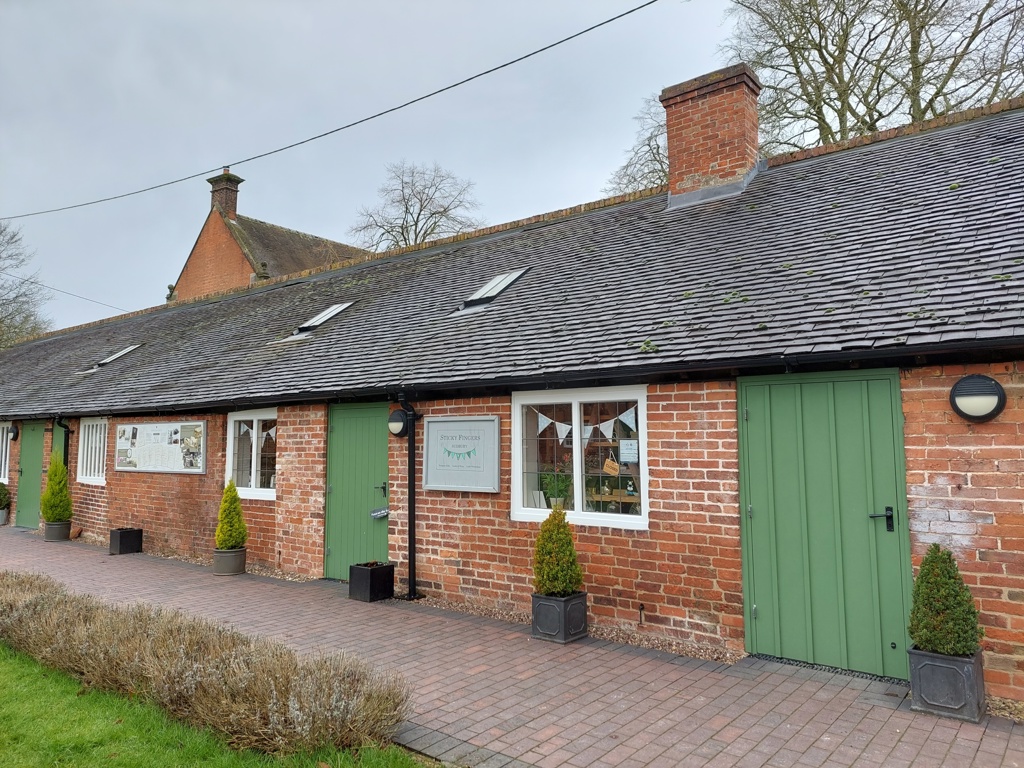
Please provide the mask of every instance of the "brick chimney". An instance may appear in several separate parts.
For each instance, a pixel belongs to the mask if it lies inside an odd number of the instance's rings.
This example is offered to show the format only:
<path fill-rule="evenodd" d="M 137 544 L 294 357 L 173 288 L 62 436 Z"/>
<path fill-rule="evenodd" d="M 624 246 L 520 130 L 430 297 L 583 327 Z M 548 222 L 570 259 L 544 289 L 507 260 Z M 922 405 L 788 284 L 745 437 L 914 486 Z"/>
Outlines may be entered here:
<path fill-rule="evenodd" d="M 228 218 L 235 220 L 237 213 L 237 201 L 239 185 L 245 180 L 231 173 L 229 167 L 224 167 L 223 172 L 216 176 L 207 179 L 212 188 L 211 193 L 212 197 L 211 208 L 219 208 Z"/>
<path fill-rule="evenodd" d="M 666 111 L 670 199 L 682 195 L 692 198 L 706 199 L 731 192 L 741 190 L 750 173 L 759 165 L 757 99 L 761 86 L 754 72 L 745 64 L 740 63 L 662 90 L 660 99 Z M 724 185 L 730 185 L 729 190 L 710 191 Z M 689 195 L 700 190 L 710 190 L 704 195 Z"/>

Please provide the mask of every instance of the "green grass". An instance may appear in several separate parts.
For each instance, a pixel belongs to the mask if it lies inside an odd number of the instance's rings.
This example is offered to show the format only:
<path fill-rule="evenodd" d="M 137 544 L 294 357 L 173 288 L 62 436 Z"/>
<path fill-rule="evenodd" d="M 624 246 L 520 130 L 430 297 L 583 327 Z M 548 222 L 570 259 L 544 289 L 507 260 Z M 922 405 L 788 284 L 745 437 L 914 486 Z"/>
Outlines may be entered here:
<path fill-rule="evenodd" d="M 129 699 L 110 693 L 84 689 L 73 677 L 48 669 L 0 642 L 0 765 L 27 768 L 64 766 L 118 768 L 133 768 L 142 765 L 152 768 L 182 767 L 200 765 L 212 768 L 229 768 L 254 766 L 284 768 L 364 768 L 422 768 L 423 763 L 399 748 L 360 750 L 358 754 L 333 750 L 278 758 L 253 752 L 234 752 L 211 732 L 199 731 L 169 719 L 159 708 L 144 702 Z"/>

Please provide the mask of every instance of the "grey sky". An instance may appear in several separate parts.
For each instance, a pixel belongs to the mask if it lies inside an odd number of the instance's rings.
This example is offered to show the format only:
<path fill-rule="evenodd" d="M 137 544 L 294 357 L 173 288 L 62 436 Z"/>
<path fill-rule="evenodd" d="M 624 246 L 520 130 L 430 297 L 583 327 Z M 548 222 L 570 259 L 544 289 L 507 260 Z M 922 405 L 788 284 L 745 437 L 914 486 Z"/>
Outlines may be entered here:
<path fill-rule="evenodd" d="M 125 192 L 217 167 L 337 127 L 507 61 L 633 7 L 641 0 L 520 0 L 510 3 L 457 0 L 397 0 L 374 3 L 252 0 L 137 2 L 126 0 L 0 0 L 0 217 L 67 205 Z M 635 115 L 645 95 L 724 65 L 716 49 L 727 35 L 726 0 L 664 0 L 559 48 L 392 115 L 281 154 L 231 168 L 246 180 L 239 194 L 239 213 L 346 243 L 359 206 L 374 203 L 386 163 L 400 159 L 439 164 L 475 182 L 482 215 L 491 225 L 597 199 L 633 139 Z M 18 220 L 44 283 L 130 310 L 161 304 L 184 263 L 209 209 L 209 184 L 198 179 L 157 191 L 92 207 Z M 46 309 L 57 328 L 87 322 L 118 312 L 56 293 Z"/>

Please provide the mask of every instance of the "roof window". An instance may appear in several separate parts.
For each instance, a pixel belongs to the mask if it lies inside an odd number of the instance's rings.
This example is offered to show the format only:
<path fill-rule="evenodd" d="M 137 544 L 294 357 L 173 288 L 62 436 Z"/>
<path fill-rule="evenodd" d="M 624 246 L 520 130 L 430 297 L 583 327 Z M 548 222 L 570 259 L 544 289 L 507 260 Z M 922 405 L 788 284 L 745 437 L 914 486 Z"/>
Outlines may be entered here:
<path fill-rule="evenodd" d="M 297 328 L 292 335 L 307 333 L 317 328 L 331 318 L 350 306 L 354 302 L 347 302 L 334 305 L 323 311 Z"/>
<path fill-rule="evenodd" d="M 524 268 L 519 270 L 502 274 L 495 277 L 479 290 L 462 303 L 460 310 L 489 303 L 525 273 L 530 268 Z"/>
<path fill-rule="evenodd" d="M 135 344 L 127 347 L 94 364 L 91 369 L 89 369 L 77 373 L 84 374 L 91 373 L 129 353 L 143 345 L 140 344 Z"/>

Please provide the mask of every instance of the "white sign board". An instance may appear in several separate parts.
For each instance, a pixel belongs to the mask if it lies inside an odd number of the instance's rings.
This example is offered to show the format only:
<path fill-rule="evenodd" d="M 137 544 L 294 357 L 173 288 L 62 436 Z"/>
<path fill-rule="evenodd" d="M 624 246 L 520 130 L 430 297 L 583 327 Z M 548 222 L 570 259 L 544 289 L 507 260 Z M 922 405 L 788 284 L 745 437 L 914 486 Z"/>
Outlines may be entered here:
<path fill-rule="evenodd" d="M 425 447 L 423 488 L 431 490 L 446 490 L 495 493 L 500 489 L 499 474 L 499 416 L 482 416 L 478 417 L 428 417 L 424 419 Z"/>
<path fill-rule="evenodd" d="M 190 473 L 199 474 L 205 473 L 206 421 L 189 421 L 134 424 L 118 424 L 116 428 L 116 447 L 115 470 L 120 471 Z"/>

